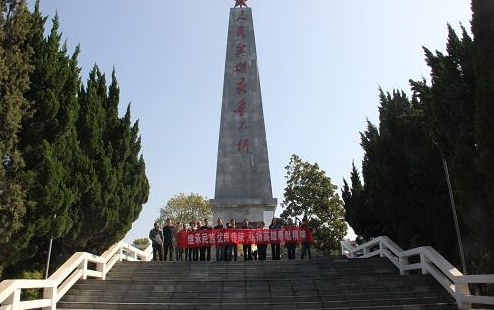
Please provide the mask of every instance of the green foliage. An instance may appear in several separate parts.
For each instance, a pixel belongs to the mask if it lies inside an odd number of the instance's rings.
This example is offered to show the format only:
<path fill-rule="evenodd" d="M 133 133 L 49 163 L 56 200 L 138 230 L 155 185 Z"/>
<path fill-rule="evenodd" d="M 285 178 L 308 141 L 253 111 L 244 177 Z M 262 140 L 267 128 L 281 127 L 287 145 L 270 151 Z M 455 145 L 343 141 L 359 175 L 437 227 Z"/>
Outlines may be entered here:
<path fill-rule="evenodd" d="M 303 161 L 296 155 L 292 155 L 289 163 L 286 167 L 287 173 L 286 177 L 287 181 L 287 185 L 284 192 L 284 199 L 282 205 L 285 208 L 281 215 L 284 219 L 296 217 L 307 217 L 310 225 L 313 229 L 315 247 L 327 254 L 340 248 L 339 242 L 343 239 L 347 231 L 347 227 L 344 220 L 345 212 L 343 204 L 336 191 L 337 187 L 331 183 L 331 179 L 327 177 L 325 172 L 319 168 L 318 164 L 310 164 L 309 162 Z"/>
<path fill-rule="evenodd" d="M 473 41 L 462 27 L 462 38 L 458 37 L 450 26 L 446 55 L 439 52 L 434 54 L 425 48 L 426 59 L 431 71 L 431 85 L 427 85 L 425 81 L 411 81 L 412 87 L 427 114 L 435 139 L 438 143 L 449 165 L 460 221 L 470 269 L 479 272 L 492 271 L 488 266 L 493 266 L 494 240 L 490 237 L 494 220 L 494 168 L 492 160 L 494 153 L 494 124 L 491 119 L 494 112 L 494 89 L 492 81 L 494 74 L 494 47 L 492 43 L 494 39 L 494 4 L 490 1 L 472 0 L 473 17 L 472 22 Z"/>
<path fill-rule="evenodd" d="M 42 291 L 39 289 L 27 289 L 22 291 L 21 301 L 22 300 L 34 300 L 42 298 Z M 38 270 L 25 270 L 20 274 L 20 278 L 23 279 L 29 279 L 38 280 L 43 279 L 43 272 L 42 272 Z"/>
<path fill-rule="evenodd" d="M 80 69 L 77 60 L 80 50 L 78 46 L 73 55 L 68 55 L 67 48 L 60 39 L 58 16 L 53 19 L 53 25 L 48 36 L 44 36 L 46 18 L 39 11 L 39 2 L 35 6 L 34 12 L 29 13 L 23 0 L 0 1 L 2 8 L 0 34 L 0 156 L 3 160 L 0 169 L 0 277 L 3 268 L 6 276 L 18 276 L 25 270 L 44 267 L 49 239 L 54 237 L 52 263 L 54 269 L 76 251 L 101 252 L 117 241 L 122 239 L 140 213 L 143 204 L 147 201 L 149 190 L 141 149 L 138 122 L 131 123 L 130 105 L 123 117 L 118 115 L 119 91 L 115 71 L 108 87 L 104 76 L 95 65 L 85 86 L 81 85 Z"/>
<path fill-rule="evenodd" d="M 149 239 L 147 238 L 138 238 L 133 241 L 133 245 L 149 245 Z"/>
<path fill-rule="evenodd" d="M 408 100 L 402 93 L 394 92 L 392 96 L 381 93 L 380 119 L 379 128 L 369 123 L 361 143 L 365 153 L 362 164 L 363 186 L 353 166 L 351 187 L 345 182 L 343 192 L 348 222 L 361 237 L 370 238 L 380 235 L 388 235 L 405 247 L 424 245 L 433 245 L 450 260 L 458 265 L 458 251 L 447 192 L 441 155 L 447 160 L 457 206 L 460 227 L 469 271 L 477 273 L 492 273 L 494 245 L 491 235 L 494 222 L 494 123 L 491 118 L 494 113 L 494 44 L 494 5 L 492 1 L 473 0 L 472 40 L 463 26 L 461 39 L 448 24 L 449 31 L 446 54 L 424 48 L 427 62 L 431 70 L 431 86 L 425 81 L 410 81 L 413 92 L 412 101 Z"/>
<path fill-rule="evenodd" d="M 357 170 L 353 165 L 351 176 L 351 189 L 346 182 L 342 194 L 347 212 L 346 220 L 360 237 L 367 239 L 381 235 L 386 235 L 405 248 L 427 245 L 431 245 L 452 261 L 457 261 L 457 249 L 455 243 L 454 225 L 450 208 L 440 153 L 424 124 L 424 117 L 416 100 L 410 101 L 403 92 L 396 91 L 391 94 L 380 91 L 379 128 L 369 122 L 367 130 L 361 134 L 361 144 L 364 150 L 364 156 L 362 164 L 363 186 Z"/>
<path fill-rule="evenodd" d="M 192 221 L 202 221 L 206 218 L 210 220 L 212 219 L 212 208 L 208 199 L 198 194 L 191 193 L 189 194 L 180 193 L 169 200 L 160 210 L 160 216 L 156 221 L 163 223 L 169 218 L 171 219 L 172 223 L 188 223 Z"/>
<path fill-rule="evenodd" d="M 0 1 L 0 278 L 4 268 L 13 260 L 17 260 L 17 254 L 28 246 L 27 240 L 16 240 L 16 236 L 24 227 L 25 223 L 24 218 L 26 211 L 32 204 L 26 196 L 26 189 L 29 183 L 29 177 L 23 170 L 25 164 L 19 146 L 19 133 L 22 119 L 29 116 L 30 103 L 23 95 L 29 88 L 29 75 L 33 69 L 30 60 L 33 51 L 27 44 L 30 25 L 30 18 L 25 1 L 11 0 Z"/>
<path fill-rule="evenodd" d="M 346 180 L 343 180 L 344 184 L 342 191 L 342 198 L 344 202 L 346 212 L 345 213 L 345 218 L 348 223 L 354 230 L 358 237 L 369 240 L 374 234 L 378 234 L 376 224 L 381 222 L 375 217 L 375 213 L 371 209 L 366 200 L 366 193 L 362 184 L 358 170 L 352 162 L 352 169 L 350 178 L 351 182 L 351 189 Z"/>

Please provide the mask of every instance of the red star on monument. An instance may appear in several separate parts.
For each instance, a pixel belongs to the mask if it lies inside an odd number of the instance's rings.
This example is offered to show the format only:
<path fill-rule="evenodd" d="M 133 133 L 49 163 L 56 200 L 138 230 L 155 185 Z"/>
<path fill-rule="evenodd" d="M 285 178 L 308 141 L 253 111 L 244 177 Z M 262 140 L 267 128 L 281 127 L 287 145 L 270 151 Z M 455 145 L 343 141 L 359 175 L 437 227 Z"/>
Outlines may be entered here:
<path fill-rule="evenodd" d="M 247 0 L 235 0 L 235 6 L 234 6 L 235 8 L 239 6 L 242 8 L 243 7 L 248 7 L 246 3 L 246 1 L 249 1 Z"/>

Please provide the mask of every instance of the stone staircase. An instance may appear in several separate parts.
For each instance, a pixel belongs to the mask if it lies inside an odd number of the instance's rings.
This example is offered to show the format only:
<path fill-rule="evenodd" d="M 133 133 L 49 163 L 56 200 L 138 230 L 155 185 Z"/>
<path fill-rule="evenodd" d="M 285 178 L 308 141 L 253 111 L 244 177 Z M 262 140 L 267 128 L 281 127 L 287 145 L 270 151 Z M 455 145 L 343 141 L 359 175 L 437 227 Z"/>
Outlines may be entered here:
<path fill-rule="evenodd" d="M 127 309 L 131 310 L 158 309 L 199 309 L 203 310 L 222 309 L 288 310 L 293 309 L 329 309 L 336 310 L 361 309 L 393 310 L 402 309 L 416 310 L 423 309 L 457 309 L 455 302 L 447 292 L 429 275 L 416 275 L 400 276 L 396 268 L 386 258 L 351 259 L 341 256 L 309 260 L 279 261 L 217 262 L 119 262 L 107 276 L 106 280 L 83 280 L 76 283 L 73 287 L 58 303 L 58 309 Z"/>

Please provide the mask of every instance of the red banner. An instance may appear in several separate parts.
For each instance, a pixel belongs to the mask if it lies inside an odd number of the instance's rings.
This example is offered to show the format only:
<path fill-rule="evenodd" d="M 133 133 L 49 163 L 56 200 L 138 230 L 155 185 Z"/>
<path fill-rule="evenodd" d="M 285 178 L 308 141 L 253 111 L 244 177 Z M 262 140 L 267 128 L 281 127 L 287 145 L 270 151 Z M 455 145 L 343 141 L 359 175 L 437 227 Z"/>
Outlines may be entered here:
<path fill-rule="evenodd" d="M 258 245 L 276 243 L 313 243 L 313 236 L 310 228 L 297 227 L 280 229 L 214 229 L 210 230 L 182 231 L 178 231 L 178 245 L 185 248 L 190 247 L 217 246 L 221 246 L 235 244 L 256 244 Z"/>

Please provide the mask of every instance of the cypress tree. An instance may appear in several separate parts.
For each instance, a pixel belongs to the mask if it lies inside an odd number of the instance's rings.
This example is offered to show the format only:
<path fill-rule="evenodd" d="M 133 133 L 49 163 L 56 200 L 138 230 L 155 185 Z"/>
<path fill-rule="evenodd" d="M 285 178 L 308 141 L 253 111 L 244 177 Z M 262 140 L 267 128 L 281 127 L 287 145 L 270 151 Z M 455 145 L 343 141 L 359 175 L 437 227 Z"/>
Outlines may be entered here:
<path fill-rule="evenodd" d="M 494 4 L 490 1 L 482 1 L 472 0 L 473 15 L 472 24 L 473 41 L 462 26 L 462 35 L 460 39 L 449 25 L 447 55 L 437 52 L 435 54 L 424 48 L 427 62 L 431 70 L 431 86 L 424 81 L 411 81 L 412 88 L 427 116 L 429 125 L 449 165 L 462 233 L 463 243 L 466 249 L 466 257 L 472 272 L 490 272 L 494 248 L 494 243 L 490 237 L 494 220 L 494 171 L 492 161 L 494 153 L 494 139 L 492 117 L 494 111 L 493 103 L 494 49 L 492 45 L 493 37 Z"/>
<path fill-rule="evenodd" d="M 2 7 L 0 37 L 0 155 L 3 160 L 0 169 L 0 272 L 4 269 L 4 275 L 15 276 L 27 269 L 43 269 L 45 264 L 49 238 L 54 237 L 52 261 L 51 267 L 56 268 L 77 250 L 99 253 L 124 237 L 139 214 L 148 197 L 149 186 L 145 173 L 145 166 L 141 151 L 138 122 L 131 123 L 130 104 L 123 118 L 118 116 L 119 96 L 119 86 L 113 72 L 111 86 L 107 89 L 105 77 L 96 66 L 91 72 L 86 87 L 81 84 L 77 58 L 80 50 L 78 46 L 73 55 L 69 57 L 66 45 L 61 43 L 58 16 L 53 19 L 53 25 L 48 36 L 44 37 L 46 18 L 40 13 L 38 1 L 33 13 L 28 13 L 24 0 L 0 1 Z"/>
<path fill-rule="evenodd" d="M 26 224 L 19 237 L 30 239 L 30 245 L 22 255 L 26 265 L 42 267 L 38 262 L 44 262 L 50 237 L 58 238 L 72 228 L 72 221 L 70 211 L 76 198 L 77 188 L 71 185 L 71 174 L 69 169 L 69 162 L 72 158 L 71 154 L 77 149 L 77 145 L 68 146 L 68 141 L 73 140 L 75 136 L 74 124 L 78 109 L 76 98 L 78 87 L 77 49 L 73 57 L 68 56 L 66 46 L 61 46 L 60 42 L 61 36 L 58 31 L 58 15 L 53 20 L 53 26 L 49 35 L 45 40 L 43 35 L 46 18 L 42 17 L 37 2 L 33 16 L 34 23 L 31 32 L 30 42 L 34 49 L 33 62 L 35 68 L 30 77 L 32 87 L 25 95 L 31 101 L 33 114 L 31 118 L 23 120 L 23 128 L 21 132 L 21 145 L 26 163 L 25 169 L 33 177 L 33 181 L 27 193 L 29 199 L 36 202 L 26 213 Z"/>
<path fill-rule="evenodd" d="M 354 229 L 356 234 L 360 237 L 361 240 L 368 240 L 374 236 L 383 235 L 379 230 L 379 227 L 375 224 L 381 222 L 375 217 L 375 213 L 371 212 L 365 194 L 364 188 L 356 166 L 352 162 L 352 170 L 350 175 L 351 187 L 350 187 L 345 179 L 343 180 L 344 184 L 342 191 L 342 198 L 344 202 L 346 211 L 345 218 L 349 225 Z"/>
<path fill-rule="evenodd" d="M 144 160 L 140 152 L 141 148 L 137 122 L 131 125 L 130 105 L 122 118 L 118 117 L 119 89 L 115 73 L 112 74 L 112 82 L 107 93 L 106 78 L 95 65 L 91 73 L 86 87 L 81 88 L 79 95 L 81 109 L 76 125 L 82 152 L 86 163 L 83 169 L 83 189 L 77 209 L 79 218 L 77 243 L 81 249 L 96 252 L 104 250 L 113 243 L 121 239 L 130 228 L 132 223 L 138 216 L 142 208 L 142 204 L 148 200 L 149 186 L 145 172 Z"/>
<path fill-rule="evenodd" d="M 357 170 L 354 166 L 351 174 L 352 186 L 350 190 L 347 183 L 343 193 L 346 209 L 350 211 L 347 219 L 357 234 L 365 239 L 382 235 L 387 235 L 405 248 L 420 246 L 425 244 L 432 245 L 453 262 L 458 260 L 454 234 L 454 225 L 448 202 L 447 191 L 438 148 L 433 142 L 424 123 L 423 113 L 419 108 L 418 101 L 414 98 L 410 101 L 403 92 L 396 91 L 391 94 L 380 91 L 379 128 L 369 123 L 366 132 L 361 134 L 362 140 L 361 144 L 365 152 L 362 165 L 364 182 L 362 186 Z"/>
<path fill-rule="evenodd" d="M 493 1 L 486 1 L 472 0 L 473 17 L 472 22 L 472 32 L 474 36 L 473 48 L 474 58 L 474 68 L 476 84 L 475 93 L 475 136 L 477 151 L 477 155 L 475 163 L 478 173 L 477 186 L 479 186 L 480 195 L 474 211 L 478 214 L 479 219 L 478 224 L 481 226 L 477 233 L 481 236 L 486 247 L 489 259 L 485 262 L 487 266 L 493 266 L 492 261 L 494 261 L 494 240 L 490 237 L 494 223 L 494 124 L 493 120 L 494 110 L 494 5 Z"/>
<path fill-rule="evenodd" d="M 16 262 L 19 258 L 19 252 L 28 247 L 28 241 L 24 239 L 19 239 L 14 236 L 24 228 L 26 210 L 31 204 L 26 195 L 26 189 L 29 183 L 29 176 L 23 172 L 24 162 L 19 146 L 19 133 L 22 119 L 29 116 L 29 102 L 23 95 L 29 88 L 29 75 L 33 68 L 30 62 L 32 51 L 27 43 L 30 19 L 25 0 L 0 0 L 0 7 L 0 277 L 5 266 Z"/>

